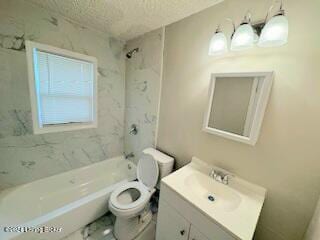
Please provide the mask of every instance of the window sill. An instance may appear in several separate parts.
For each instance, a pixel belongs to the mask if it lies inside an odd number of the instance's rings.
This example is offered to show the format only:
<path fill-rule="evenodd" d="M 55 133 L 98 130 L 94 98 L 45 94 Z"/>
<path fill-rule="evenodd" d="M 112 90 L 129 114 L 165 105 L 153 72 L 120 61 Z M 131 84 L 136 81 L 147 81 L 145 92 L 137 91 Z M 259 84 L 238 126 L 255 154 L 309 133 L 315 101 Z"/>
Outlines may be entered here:
<path fill-rule="evenodd" d="M 53 133 L 71 131 L 82 130 L 84 129 L 97 128 L 97 123 L 92 123 L 84 124 L 86 123 L 80 124 L 82 123 L 76 124 L 77 123 L 74 123 L 70 124 L 64 124 L 58 125 L 60 124 L 49 126 L 40 127 L 36 126 L 33 126 L 33 130 L 34 134 L 40 134 Z"/>

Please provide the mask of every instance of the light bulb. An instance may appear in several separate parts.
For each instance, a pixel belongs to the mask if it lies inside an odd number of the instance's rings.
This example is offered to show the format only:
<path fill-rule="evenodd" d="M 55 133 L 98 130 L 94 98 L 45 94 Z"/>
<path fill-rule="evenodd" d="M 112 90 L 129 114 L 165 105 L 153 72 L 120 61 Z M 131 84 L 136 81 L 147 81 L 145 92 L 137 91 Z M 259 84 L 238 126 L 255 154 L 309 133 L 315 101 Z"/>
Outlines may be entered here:
<path fill-rule="evenodd" d="M 220 32 L 216 32 L 211 39 L 210 43 L 209 50 L 208 54 L 211 56 L 220 55 L 227 52 L 227 39 L 224 33 Z"/>
<path fill-rule="evenodd" d="M 283 15 L 277 15 L 270 19 L 265 26 L 262 31 L 258 44 L 259 47 L 272 47 L 281 46 L 287 43 L 288 41 L 288 22 L 287 18 Z"/>
<path fill-rule="evenodd" d="M 254 45 L 255 36 L 254 31 L 250 23 L 243 23 L 245 24 L 241 24 L 236 30 L 232 38 L 231 45 L 231 50 L 234 51 L 238 51 L 247 49 L 253 47 Z"/>

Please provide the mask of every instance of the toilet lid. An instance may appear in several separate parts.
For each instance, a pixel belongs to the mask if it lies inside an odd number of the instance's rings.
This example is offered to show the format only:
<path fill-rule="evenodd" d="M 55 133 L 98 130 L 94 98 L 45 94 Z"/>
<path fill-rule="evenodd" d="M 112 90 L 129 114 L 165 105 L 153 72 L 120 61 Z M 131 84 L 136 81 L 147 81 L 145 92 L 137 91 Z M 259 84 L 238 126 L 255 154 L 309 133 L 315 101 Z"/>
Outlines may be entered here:
<path fill-rule="evenodd" d="M 151 155 L 147 154 L 143 154 L 138 163 L 137 174 L 138 180 L 142 183 L 149 189 L 151 189 L 155 187 L 157 183 L 159 175 L 159 171 L 157 162 Z"/>

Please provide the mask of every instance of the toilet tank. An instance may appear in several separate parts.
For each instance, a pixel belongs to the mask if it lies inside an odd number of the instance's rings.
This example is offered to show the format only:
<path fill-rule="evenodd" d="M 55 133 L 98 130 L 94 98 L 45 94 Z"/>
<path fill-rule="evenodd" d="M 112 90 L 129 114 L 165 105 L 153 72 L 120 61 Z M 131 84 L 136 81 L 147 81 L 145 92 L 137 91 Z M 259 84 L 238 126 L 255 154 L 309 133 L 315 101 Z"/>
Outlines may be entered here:
<path fill-rule="evenodd" d="M 153 148 L 148 148 L 144 150 L 143 153 L 151 155 L 158 163 L 159 169 L 159 177 L 158 181 L 159 183 L 161 179 L 166 176 L 170 173 L 172 172 L 174 162 L 174 158 L 167 155 Z"/>

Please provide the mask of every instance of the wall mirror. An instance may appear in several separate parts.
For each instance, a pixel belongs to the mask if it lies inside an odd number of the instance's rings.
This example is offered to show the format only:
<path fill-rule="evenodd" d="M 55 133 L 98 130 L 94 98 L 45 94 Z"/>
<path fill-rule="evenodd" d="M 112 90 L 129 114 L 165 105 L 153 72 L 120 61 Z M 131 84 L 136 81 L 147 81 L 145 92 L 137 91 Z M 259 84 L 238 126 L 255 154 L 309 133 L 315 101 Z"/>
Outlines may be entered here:
<path fill-rule="evenodd" d="M 273 78 L 273 72 L 253 72 L 251 73 L 232 73 L 212 74 L 211 79 L 208 97 L 207 107 L 205 115 L 203 130 L 209 133 L 215 134 L 226 138 L 253 145 L 257 142 L 260 130 L 271 89 Z"/>

